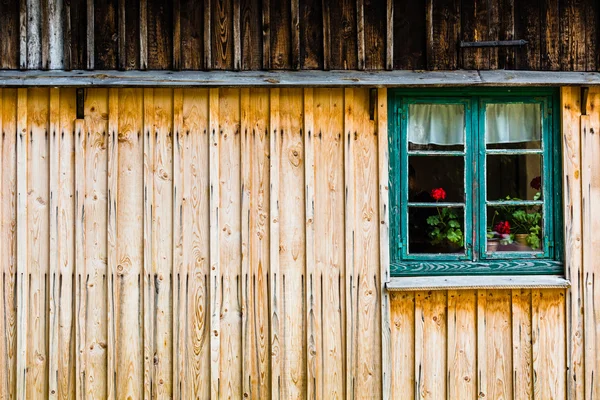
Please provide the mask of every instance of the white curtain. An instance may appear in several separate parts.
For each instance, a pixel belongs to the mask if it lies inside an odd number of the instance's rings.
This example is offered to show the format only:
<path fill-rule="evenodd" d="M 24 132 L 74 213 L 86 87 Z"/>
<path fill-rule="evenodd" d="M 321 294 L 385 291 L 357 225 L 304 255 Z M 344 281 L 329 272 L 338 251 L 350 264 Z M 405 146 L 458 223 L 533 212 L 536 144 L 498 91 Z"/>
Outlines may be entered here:
<path fill-rule="evenodd" d="M 408 141 L 414 144 L 457 145 L 464 144 L 465 120 L 465 113 L 464 106 L 459 104 L 411 104 L 409 108 Z M 504 143 L 539 141 L 541 132 L 541 123 L 540 108 L 538 104 L 514 103 L 516 104 L 487 104 L 486 109 L 486 142 L 491 144 Z"/>

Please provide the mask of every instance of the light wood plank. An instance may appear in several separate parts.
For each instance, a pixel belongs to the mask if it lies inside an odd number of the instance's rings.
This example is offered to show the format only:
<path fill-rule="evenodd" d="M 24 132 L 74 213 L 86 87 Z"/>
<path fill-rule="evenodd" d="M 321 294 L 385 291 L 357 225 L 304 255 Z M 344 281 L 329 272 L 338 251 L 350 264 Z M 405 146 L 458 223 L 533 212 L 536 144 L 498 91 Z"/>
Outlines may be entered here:
<path fill-rule="evenodd" d="M 220 248 L 219 237 L 221 226 L 219 219 L 220 215 L 219 205 L 220 201 L 220 187 L 219 183 L 220 175 L 219 154 L 220 150 L 219 145 L 220 140 L 219 133 L 219 99 L 220 93 L 219 89 L 210 89 L 209 94 L 209 138 L 210 142 L 209 157 L 209 181 L 210 233 L 210 287 L 209 291 L 210 297 L 210 323 L 211 337 L 210 341 L 211 357 L 210 376 L 211 398 L 219 398 L 220 335 L 221 290 L 220 275 Z"/>
<path fill-rule="evenodd" d="M 487 396 L 488 390 L 488 378 L 487 341 L 486 330 L 487 321 L 486 316 L 487 290 L 483 289 L 477 291 L 477 302 L 476 304 L 477 310 L 477 386 L 479 396 Z"/>
<path fill-rule="evenodd" d="M 486 302 L 484 331 L 478 331 L 477 334 L 486 336 L 486 348 L 478 348 L 478 352 L 484 351 L 487 352 L 485 369 L 487 374 L 487 390 L 486 395 L 492 398 L 509 398 L 513 392 L 512 381 L 512 339 L 511 316 L 511 306 L 510 308 L 512 294 L 510 290 L 488 290 Z"/>
<path fill-rule="evenodd" d="M 240 89 L 220 89 L 219 106 L 219 186 L 219 255 L 221 292 L 220 315 L 220 336 L 219 394 L 222 399 L 235 399 L 242 398 L 242 346 L 241 269 L 242 258 L 241 253 L 241 162 L 240 148 L 241 144 L 240 125 Z"/>
<path fill-rule="evenodd" d="M 448 397 L 460 399 L 475 399 L 479 396 L 477 390 L 476 351 L 477 337 L 476 324 L 477 310 L 476 305 L 477 295 L 476 291 L 470 290 L 461 291 L 455 290 L 449 290 L 447 294 L 448 307 L 447 326 L 447 345 L 448 357 L 447 364 L 448 372 L 447 376 L 448 382 Z"/>
<path fill-rule="evenodd" d="M 526 398 L 531 398 L 533 391 L 532 328 L 531 297 L 531 290 L 521 289 L 514 289 L 512 292 L 512 345 L 513 353 L 512 357 L 513 371 L 513 398 L 517 399 Z"/>
<path fill-rule="evenodd" d="M 415 292 L 403 292 L 401 293 L 390 293 L 391 315 L 391 353 L 392 359 L 391 396 L 393 399 L 406 400 L 415 398 L 415 373 L 420 374 L 420 370 L 415 370 L 415 355 L 417 350 L 415 347 L 415 332 L 418 325 L 420 333 L 423 327 L 415 317 Z M 420 347 L 419 353 L 423 350 Z"/>
<path fill-rule="evenodd" d="M 282 359 L 284 355 L 282 351 L 283 346 L 282 342 L 280 320 L 281 316 L 280 311 L 281 292 L 280 281 L 280 220 L 279 206 L 280 182 L 280 140 L 280 89 L 270 90 L 269 136 L 270 144 L 270 185 L 269 189 L 270 195 L 270 246 L 269 267 L 270 335 L 271 357 L 271 399 L 276 400 L 281 399 Z M 265 10 L 263 10 L 263 22 L 264 20 Z"/>
<path fill-rule="evenodd" d="M 389 216 L 389 156 L 388 133 L 388 109 L 387 88 L 378 89 L 377 98 L 377 123 L 379 194 L 379 236 L 380 270 L 381 316 L 382 384 L 383 399 L 391 399 L 391 381 L 392 371 L 390 334 L 391 336 L 390 303 L 389 294 L 385 286 L 390 278 L 390 267 Z"/>
<path fill-rule="evenodd" d="M 565 263 L 565 275 L 572 283 L 572 287 L 567 293 L 567 332 L 568 336 L 567 347 L 567 363 L 569 370 L 569 398 L 583 398 L 585 392 L 586 378 L 584 367 L 584 322 L 583 318 L 584 296 L 584 284 L 582 252 L 582 216 L 581 199 L 582 195 L 581 178 L 580 93 L 580 88 L 575 88 L 566 87 L 561 89 L 562 141 L 563 163 L 563 184 Z"/>

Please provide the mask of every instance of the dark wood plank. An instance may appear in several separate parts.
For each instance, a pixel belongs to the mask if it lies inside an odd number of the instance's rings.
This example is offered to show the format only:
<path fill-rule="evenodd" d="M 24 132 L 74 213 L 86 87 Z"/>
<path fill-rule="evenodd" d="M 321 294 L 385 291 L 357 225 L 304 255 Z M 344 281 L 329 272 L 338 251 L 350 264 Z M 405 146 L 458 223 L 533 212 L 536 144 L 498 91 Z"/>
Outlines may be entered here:
<path fill-rule="evenodd" d="M 490 40 L 489 30 L 490 24 L 490 4 L 485 0 L 476 0 L 472 1 L 463 2 L 461 9 L 462 40 L 467 41 L 481 41 Z M 461 48 L 462 69 L 490 69 L 490 48 Z"/>
<path fill-rule="evenodd" d="M 262 36 L 263 52 L 262 57 L 263 59 L 262 68 L 267 70 L 271 69 L 271 23 L 270 0 L 262 0 Z"/>
<path fill-rule="evenodd" d="M 296 70 L 300 69 L 300 4 L 299 0 L 290 0 L 290 11 L 291 27 L 290 25 L 291 33 L 291 63 L 292 69 Z"/>
<path fill-rule="evenodd" d="M 233 35 L 233 69 L 237 70 L 241 70 L 241 6 L 239 0 L 233 0 L 233 19 L 232 23 L 233 25 L 232 29 Z"/>
<path fill-rule="evenodd" d="M 543 70 L 560 70 L 560 49 L 559 45 L 560 41 L 559 34 L 559 0 L 542 0 L 542 5 L 540 19 L 541 30 L 540 45 L 540 68 Z"/>
<path fill-rule="evenodd" d="M 233 17 L 231 0 L 213 0 L 211 5 L 212 19 L 212 48 L 213 61 L 212 69 L 233 69 L 233 23 L 232 25 Z"/>
<path fill-rule="evenodd" d="M 140 18 L 139 20 L 140 12 L 140 0 L 126 0 L 126 12 L 125 16 L 126 20 L 125 35 L 125 51 L 126 61 L 123 67 L 128 70 L 140 68 Z"/>
<path fill-rule="evenodd" d="M 291 69 L 291 41 L 292 37 L 291 32 L 291 6 L 290 1 L 271 0 L 270 5 L 270 28 L 271 50 L 270 69 Z"/>
<path fill-rule="evenodd" d="M 515 25 L 514 4 L 515 0 L 499 0 L 499 15 L 498 38 L 500 40 L 513 40 L 515 37 Z M 498 49 L 498 69 L 515 69 L 515 51 L 514 47 L 502 47 Z"/>
<path fill-rule="evenodd" d="M 175 70 L 180 70 L 181 68 L 182 57 L 181 50 L 181 0 L 173 0 L 172 5 L 173 3 L 173 55 L 172 68 Z"/>
<path fill-rule="evenodd" d="M 185 70 L 199 70 L 204 68 L 204 41 L 203 37 L 204 9 L 203 2 L 192 0 L 181 0 L 181 9 L 185 11 L 181 13 L 181 59 L 182 61 L 181 68 Z"/>
<path fill-rule="evenodd" d="M 323 17 L 322 0 L 302 0 L 300 3 L 300 47 L 301 69 L 319 69 L 323 68 Z"/>
<path fill-rule="evenodd" d="M 330 4 L 328 0 L 322 0 L 323 24 L 323 69 L 327 70 L 331 69 L 332 59 L 332 54 L 331 49 L 332 45 L 331 28 L 331 13 Z"/>
<path fill-rule="evenodd" d="M 118 42 L 117 19 L 118 7 L 117 0 L 94 0 L 94 69 L 117 69 Z"/>
<path fill-rule="evenodd" d="M 520 47 L 516 49 L 516 69 L 529 69 L 536 70 L 540 69 L 540 37 L 541 33 L 540 18 L 540 0 L 531 0 L 529 1 L 515 1 L 515 39 L 519 40 L 522 39 L 528 41 L 528 44 Z"/>
<path fill-rule="evenodd" d="M 386 45 L 387 25 L 386 21 L 387 11 L 387 0 L 364 0 L 364 4 L 365 8 L 364 12 L 365 20 L 364 26 L 365 32 L 364 36 L 365 42 L 365 68 L 369 70 L 378 70 L 386 68 Z"/>
<path fill-rule="evenodd" d="M 365 7 L 365 0 L 356 0 L 356 13 L 357 33 L 356 37 L 357 53 L 357 70 L 364 70 L 365 68 Z"/>
<path fill-rule="evenodd" d="M 426 35 L 425 30 L 425 0 L 417 0 L 411 1 L 395 0 L 394 7 L 394 69 L 418 70 L 425 69 L 426 65 L 425 40 Z"/>
<path fill-rule="evenodd" d="M 584 9 L 582 6 L 582 0 L 561 0 L 559 4 L 560 22 L 560 50 L 561 70 L 572 71 L 582 71 L 586 69 L 586 44 L 585 21 Z"/>
<path fill-rule="evenodd" d="M 432 24 L 428 42 L 427 50 L 432 52 L 431 56 L 428 55 L 428 63 L 427 68 L 434 70 L 452 70 L 457 68 L 458 64 L 458 44 L 460 31 L 461 15 L 460 0 L 436 0 L 432 2 L 431 18 Z"/>
<path fill-rule="evenodd" d="M 147 0 L 147 9 L 148 21 L 147 25 L 148 31 L 148 69 L 170 69 L 172 66 L 172 52 L 173 48 L 172 41 L 172 24 L 173 20 L 172 13 L 172 8 L 169 4 L 165 4 L 162 0 Z"/>
<path fill-rule="evenodd" d="M 19 2 L 12 0 L 2 0 L 0 3 L 0 69 L 19 69 Z"/>
<path fill-rule="evenodd" d="M 357 69 L 357 49 L 356 42 L 357 38 L 356 9 L 356 4 L 355 0 L 339 0 L 330 4 L 330 17 L 331 49 L 331 69 Z"/>
<path fill-rule="evenodd" d="M 394 0 L 386 0 L 386 70 L 393 70 L 394 42 L 393 32 L 394 26 L 393 22 L 394 20 Z"/>
<path fill-rule="evenodd" d="M 118 0 L 118 12 L 117 16 L 118 30 L 118 63 L 119 69 L 124 70 L 126 69 L 127 60 L 126 45 L 126 25 L 127 21 L 126 19 L 127 9 L 125 0 Z"/>
<path fill-rule="evenodd" d="M 260 70 L 262 65 L 262 27 L 261 20 L 262 16 L 261 11 L 262 0 L 241 0 L 241 41 L 242 45 L 241 62 L 242 62 L 241 69 L 246 70 Z"/>
<path fill-rule="evenodd" d="M 600 47 L 600 29 L 598 25 L 600 22 L 600 2 L 597 0 L 585 0 L 584 3 L 586 40 L 586 64 L 585 71 L 597 71 L 600 66 L 600 59 L 599 55 Z"/>

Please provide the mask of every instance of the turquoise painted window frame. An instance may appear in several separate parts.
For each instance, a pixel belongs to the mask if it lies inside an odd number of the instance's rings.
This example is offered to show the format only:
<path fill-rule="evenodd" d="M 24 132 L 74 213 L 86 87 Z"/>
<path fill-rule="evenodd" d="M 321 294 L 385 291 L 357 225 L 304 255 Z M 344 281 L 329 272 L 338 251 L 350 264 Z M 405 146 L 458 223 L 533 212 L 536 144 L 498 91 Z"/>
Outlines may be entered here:
<path fill-rule="evenodd" d="M 562 235 L 562 180 L 561 145 L 558 112 L 558 90 L 543 88 L 510 88 L 478 88 L 474 89 L 414 89 L 390 90 L 389 105 L 390 195 L 390 268 L 392 276 L 468 275 L 564 274 Z M 435 152 L 440 155 L 464 156 L 465 170 L 465 200 L 463 205 L 465 214 L 465 254 L 408 254 L 408 156 L 427 156 L 427 152 L 408 151 L 408 109 L 410 104 L 433 104 L 462 104 L 465 108 L 465 143 L 463 152 Z M 541 106 L 542 146 L 542 194 L 544 236 L 542 252 L 486 253 L 486 208 L 488 203 L 500 205 L 508 203 L 486 200 L 486 177 L 485 166 L 487 153 L 524 154 L 522 150 L 487 150 L 485 144 L 485 106 L 490 103 L 535 103 Z M 532 204 L 531 200 L 510 203 L 516 205 Z"/>

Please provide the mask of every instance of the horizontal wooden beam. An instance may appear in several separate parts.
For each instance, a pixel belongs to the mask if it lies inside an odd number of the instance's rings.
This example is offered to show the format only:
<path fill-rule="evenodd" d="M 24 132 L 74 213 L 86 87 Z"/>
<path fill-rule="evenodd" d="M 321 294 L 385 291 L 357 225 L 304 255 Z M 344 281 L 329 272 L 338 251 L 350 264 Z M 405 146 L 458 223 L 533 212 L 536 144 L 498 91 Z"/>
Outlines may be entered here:
<path fill-rule="evenodd" d="M 587 86 L 600 85 L 600 72 L 554 72 L 497 70 L 491 71 L 463 70 L 459 71 L 379 71 L 375 72 L 353 71 L 279 71 L 275 72 L 253 71 L 236 72 L 232 71 L 207 72 L 199 71 L 80 71 L 13 71 L 5 70 L 0 72 L 0 87 L 56 86 L 69 87 L 249 87 L 430 87 L 499 86 Z"/>
<path fill-rule="evenodd" d="M 392 277 L 386 285 L 387 290 L 394 291 L 433 290 L 480 289 L 500 289 L 539 288 L 566 288 L 570 287 L 570 282 L 562 276 L 544 275 L 522 275 L 518 276 L 442 276 L 420 277 Z"/>

